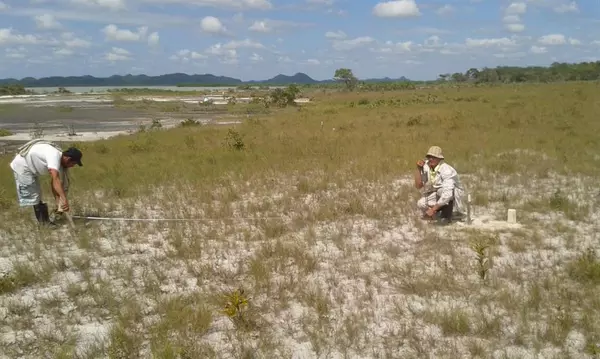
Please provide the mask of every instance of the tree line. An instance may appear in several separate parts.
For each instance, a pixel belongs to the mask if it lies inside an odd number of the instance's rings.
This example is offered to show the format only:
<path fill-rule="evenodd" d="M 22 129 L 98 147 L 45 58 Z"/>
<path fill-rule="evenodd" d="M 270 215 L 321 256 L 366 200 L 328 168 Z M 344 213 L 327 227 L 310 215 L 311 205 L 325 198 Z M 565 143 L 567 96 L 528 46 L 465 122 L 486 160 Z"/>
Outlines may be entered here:
<path fill-rule="evenodd" d="M 565 81 L 595 81 L 600 80 L 600 61 L 594 62 L 568 63 L 562 63 L 556 62 L 547 67 L 539 66 L 515 67 L 517 66 L 502 66 L 491 68 L 486 67 L 481 69 L 471 68 L 463 73 L 458 72 L 450 74 L 440 74 L 436 80 L 419 82 L 415 81 L 409 81 L 413 84 L 420 83 L 425 84 L 448 83 L 536 83 L 562 82 Z M 348 89 L 352 89 L 365 86 L 355 77 L 352 70 L 348 68 L 340 68 L 335 71 L 334 79 Z M 412 88 L 408 84 L 404 83 L 398 88 Z"/>
<path fill-rule="evenodd" d="M 556 62 L 547 67 L 538 66 L 520 67 L 514 67 L 504 66 L 493 68 L 485 68 L 481 69 L 471 68 L 464 73 L 442 74 L 437 78 L 441 81 L 465 82 L 486 83 L 495 83 L 552 82 L 575 81 L 589 81 L 600 80 L 600 61 L 595 62 L 567 63 Z"/>
<path fill-rule="evenodd" d="M 463 73 L 458 72 L 452 73 L 440 74 L 435 81 L 413 81 L 409 80 L 371 83 L 359 80 L 353 73 L 352 69 L 346 68 L 340 68 L 335 71 L 333 79 L 338 85 L 350 90 L 358 88 L 365 91 L 374 90 L 413 89 L 418 84 L 461 83 L 489 84 L 500 83 L 518 83 L 537 82 L 541 83 L 571 81 L 600 81 L 600 61 L 594 62 L 568 63 L 556 62 L 547 67 L 539 66 L 518 67 L 514 66 L 502 66 L 491 68 L 486 67 L 481 69 L 473 68 L 469 69 Z M 33 93 L 20 84 L 7 84 L 0 87 L 0 95 L 19 95 Z M 300 87 L 330 87 L 336 84 L 305 84 Z"/>

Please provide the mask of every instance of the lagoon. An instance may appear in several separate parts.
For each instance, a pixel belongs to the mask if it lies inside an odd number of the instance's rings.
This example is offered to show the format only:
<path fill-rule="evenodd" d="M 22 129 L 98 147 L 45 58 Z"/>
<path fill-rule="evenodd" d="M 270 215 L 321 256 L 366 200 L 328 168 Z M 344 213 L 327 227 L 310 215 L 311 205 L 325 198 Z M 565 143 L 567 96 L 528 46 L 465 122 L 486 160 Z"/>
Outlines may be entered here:
<path fill-rule="evenodd" d="M 127 89 L 146 89 L 159 90 L 182 91 L 187 91 L 191 92 L 196 91 L 227 91 L 231 89 L 236 90 L 238 86 L 196 87 L 161 86 L 94 86 L 87 86 L 89 87 L 81 86 L 75 86 L 73 87 L 63 87 L 67 90 L 73 93 L 105 93 L 110 90 Z M 59 87 L 30 87 L 26 89 L 40 94 L 56 92 Z M 270 88 L 276 88 L 280 86 L 274 86 Z M 258 88 L 258 85 L 253 87 Z"/>

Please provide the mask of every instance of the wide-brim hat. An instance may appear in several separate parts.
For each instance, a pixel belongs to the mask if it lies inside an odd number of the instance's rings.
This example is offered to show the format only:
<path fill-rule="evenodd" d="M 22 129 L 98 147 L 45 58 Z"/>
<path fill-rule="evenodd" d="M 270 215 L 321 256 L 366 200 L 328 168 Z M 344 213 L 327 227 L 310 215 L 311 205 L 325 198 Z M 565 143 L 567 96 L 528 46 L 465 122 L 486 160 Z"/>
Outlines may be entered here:
<path fill-rule="evenodd" d="M 427 156 L 436 157 L 434 158 L 444 159 L 443 152 L 442 154 L 442 149 L 438 146 L 431 146 L 428 151 L 427 154 Z"/>

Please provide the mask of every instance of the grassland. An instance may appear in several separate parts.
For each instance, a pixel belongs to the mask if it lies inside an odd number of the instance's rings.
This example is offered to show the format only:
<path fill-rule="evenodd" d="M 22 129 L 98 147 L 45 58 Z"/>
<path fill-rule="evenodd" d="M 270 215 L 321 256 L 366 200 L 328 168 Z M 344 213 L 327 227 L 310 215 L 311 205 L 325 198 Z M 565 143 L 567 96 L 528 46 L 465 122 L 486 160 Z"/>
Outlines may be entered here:
<path fill-rule="evenodd" d="M 70 198 L 74 214 L 144 218 L 194 218 L 188 222 L 141 222 L 93 221 L 81 225 L 77 232 L 32 230 L 32 211 L 17 209 L 8 155 L 1 159 L 0 280 L 1 351 L 8 357 L 152 358 L 464 358 L 592 358 L 600 354 L 600 279 L 598 203 L 600 85 L 589 83 L 428 89 L 392 92 L 316 94 L 311 104 L 257 114 L 232 127 L 188 126 L 170 130 L 149 131 L 98 142 L 77 144 L 84 150 L 84 167 L 74 169 Z M 433 143 L 443 147 L 448 162 L 457 168 L 474 200 L 474 216 L 480 222 L 505 219 L 507 208 L 516 208 L 520 227 L 505 229 L 486 225 L 434 227 L 419 220 L 414 207 L 419 194 L 412 186 L 413 165 Z"/>

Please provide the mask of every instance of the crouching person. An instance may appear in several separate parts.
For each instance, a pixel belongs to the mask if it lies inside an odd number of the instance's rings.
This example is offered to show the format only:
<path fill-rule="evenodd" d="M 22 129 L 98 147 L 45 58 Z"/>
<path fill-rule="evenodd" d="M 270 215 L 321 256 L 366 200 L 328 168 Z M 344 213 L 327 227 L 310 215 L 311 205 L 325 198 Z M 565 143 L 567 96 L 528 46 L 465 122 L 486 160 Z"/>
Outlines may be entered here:
<path fill-rule="evenodd" d="M 416 188 L 421 190 L 422 196 L 417 202 L 417 206 L 424 218 L 432 219 L 438 214 L 447 221 L 451 221 L 454 211 L 460 215 L 463 210 L 462 197 L 464 194 L 464 189 L 459 179 L 457 171 L 451 166 L 445 162 L 441 148 L 437 146 L 431 146 L 426 155 L 426 160 L 418 160 L 417 167 L 414 180 Z"/>
<path fill-rule="evenodd" d="M 18 200 L 20 207 L 33 206 L 37 221 L 43 225 L 53 225 L 50 220 L 47 204 L 42 199 L 39 177 L 50 174 L 52 192 L 61 212 L 70 211 L 65 188 L 68 184 L 66 170 L 76 165 L 82 166 L 82 152 L 76 148 L 72 147 L 64 151 L 58 146 L 48 141 L 36 139 L 28 142 L 19 148 L 17 154 L 10 165 L 13 172 L 16 184 Z"/>

